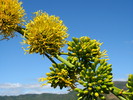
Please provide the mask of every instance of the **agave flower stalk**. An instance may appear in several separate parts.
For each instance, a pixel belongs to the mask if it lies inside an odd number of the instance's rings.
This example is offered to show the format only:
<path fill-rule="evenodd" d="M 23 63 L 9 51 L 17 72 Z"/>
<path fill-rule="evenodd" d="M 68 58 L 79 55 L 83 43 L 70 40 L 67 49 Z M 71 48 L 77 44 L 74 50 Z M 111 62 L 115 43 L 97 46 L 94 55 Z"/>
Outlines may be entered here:
<path fill-rule="evenodd" d="M 66 39 L 68 36 L 67 32 L 67 28 L 63 23 L 63 22 L 60 18 L 53 15 L 50 15 L 45 12 L 41 11 L 38 11 L 34 13 L 34 15 L 33 19 L 24 24 L 25 20 L 24 18 L 25 12 L 22 6 L 21 7 L 22 3 L 17 0 L 0 0 L 0 34 L 2 37 L 2 39 L 8 39 L 15 36 L 15 32 L 17 32 L 24 36 L 23 43 L 28 45 L 28 47 L 24 49 L 27 53 L 31 54 L 33 53 L 37 53 L 41 55 L 45 55 L 53 64 L 50 68 L 51 72 L 45 74 L 48 76 L 44 78 L 40 78 L 41 83 L 42 82 L 46 81 L 46 83 L 50 83 L 52 87 L 57 88 L 55 87 L 59 86 L 61 90 L 63 88 L 70 87 L 72 91 L 73 90 L 78 92 L 77 97 L 78 95 L 78 100 L 96 100 L 100 99 L 102 100 L 106 100 L 104 94 L 107 94 L 111 92 L 115 95 L 121 100 L 133 100 L 133 74 L 130 74 L 128 78 L 128 82 L 126 85 L 128 89 L 129 90 L 125 91 L 116 87 L 114 87 L 114 85 L 112 81 L 113 76 L 112 73 L 112 65 L 107 62 L 109 60 L 105 50 L 101 51 L 100 46 L 103 44 L 98 41 L 85 36 L 78 38 L 73 37 L 71 41 L 67 42 Z M 67 53 L 61 52 L 61 48 L 66 44 L 68 45 L 68 51 Z M 53 58 L 53 57 L 54 57 L 60 61 L 62 62 L 57 64 Z M 66 55 L 67 57 L 65 60 L 61 55 Z M 82 86 L 82 88 L 80 87 L 78 86 Z"/>

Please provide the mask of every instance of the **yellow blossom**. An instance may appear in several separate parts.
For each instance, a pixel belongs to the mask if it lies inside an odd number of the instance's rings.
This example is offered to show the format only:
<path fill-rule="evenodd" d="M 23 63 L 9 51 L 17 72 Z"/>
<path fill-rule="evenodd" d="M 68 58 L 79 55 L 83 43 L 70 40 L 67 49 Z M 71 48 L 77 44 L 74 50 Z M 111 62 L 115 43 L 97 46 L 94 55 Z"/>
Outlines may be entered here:
<path fill-rule="evenodd" d="M 24 44 L 25 43 L 31 46 L 29 47 L 31 48 L 26 48 L 28 49 L 28 53 L 38 53 L 43 54 L 48 53 L 52 55 L 59 52 L 61 47 L 63 47 L 66 42 L 65 38 L 69 37 L 67 36 L 69 35 L 65 32 L 67 32 L 67 28 L 63 23 L 63 21 L 58 18 L 60 17 L 51 16 L 44 12 L 39 11 L 34 13 L 35 15 L 35 16 L 28 24 L 27 22 L 26 29 L 24 32 L 24 36 L 26 37 L 26 40 L 24 40 Z"/>
<path fill-rule="evenodd" d="M 24 21 L 25 21 L 23 17 L 24 17 L 25 13 L 23 12 L 25 12 L 23 8 L 21 6 L 22 2 L 20 2 L 17 0 L 0 0 L 0 31 L 1 39 L 8 39 L 10 37 L 14 37 L 14 31 L 17 27 L 18 25 L 22 25 Z"/>

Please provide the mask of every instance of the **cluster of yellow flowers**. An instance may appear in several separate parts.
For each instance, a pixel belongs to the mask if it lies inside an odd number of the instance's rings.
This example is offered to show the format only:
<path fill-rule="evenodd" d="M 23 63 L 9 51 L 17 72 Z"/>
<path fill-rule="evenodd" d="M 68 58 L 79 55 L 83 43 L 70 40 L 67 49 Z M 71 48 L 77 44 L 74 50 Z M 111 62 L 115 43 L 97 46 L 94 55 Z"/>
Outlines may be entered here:
<path fill-rule="evenodd" d="M 24 17 L 25 13 L 24 9 L 21 7 L 22 2 L 20 2 L 17 0 L 0 0 L 0 34 L 2 37 L 2 39 L 8 39 L 8 37 L 14 37 L 14 32 L 15 28 L 19 25 L 23 25 L 21 24 L 25 21 L 23 17 Z"/>
<path fill-rule="evenodd" d="M 26 38 L 27 39 L 22 42 L 29 45 L 31 45 L 26 48 L 29 50 L 24 50 L 31 54 L 32 53 L 38 53 L 43 54 L 47 53 L 52 55 L 59 52 L 61 47 L 63 47 L 66 42 L 65 38 L 69 37 L 67 36 L 69 35 L 65 32 L 67 32 L 67 28 L 63 23 L 63 21 L 58 18 L 60 17 L 56 17 L 52 15 L 53 16 L 49 16 L 47 13 L 40 11 L 34 13 L 35 15 L 35 16 L 28 24 L 27 22 L 26 29 L 25 31 L 24 29 L 24 35 Z"/>
<path fill-rule="evenodd" d="M 68 71 L 64 69 L 60 69 L 56 68 L 55 69 L 52 67 L 49 68 L 52 70 L 50 73 L 46 73 L 47 77 L 45 78 L 40 78 L 39 81 L 41 82 L 48 81 L 45 83 L 41 85 L 44 86 L 42 85 L 47 85 L 47 83 L 50 83 L 52 85 L 50 86 L 56 88 L 58 86 L 61 88 L 65 87 L 69 87 L 73 88 L 74 86 L 73 87 L 74 83 L 73 85 L 73 79 L 70 78 L 69 75 Z"/>

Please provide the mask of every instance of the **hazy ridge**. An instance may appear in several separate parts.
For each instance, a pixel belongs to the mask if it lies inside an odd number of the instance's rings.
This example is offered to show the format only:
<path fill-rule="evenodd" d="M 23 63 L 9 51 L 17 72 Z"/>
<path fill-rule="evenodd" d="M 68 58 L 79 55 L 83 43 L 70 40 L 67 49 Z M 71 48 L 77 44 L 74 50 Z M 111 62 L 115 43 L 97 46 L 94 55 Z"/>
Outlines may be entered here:
<path fill-rule="evenodd" d="M 77 100 L 77 96 L 75 95 L 78 93 L 72 91 L 72 92 L 67 93 L 69 94 L 52 94 L 48 93 L 38 94 L 30 94 L 15 96 L 0 96 L 0 100 Z M 126 89 L 126 85 L 125 87 L 126 81 L 114 81 L 116 87 L 123 89 Z M 108 99 L 106 100 L 119 100 L 112 94 L 108 94 L 110 95 L 106 95 Z"/>

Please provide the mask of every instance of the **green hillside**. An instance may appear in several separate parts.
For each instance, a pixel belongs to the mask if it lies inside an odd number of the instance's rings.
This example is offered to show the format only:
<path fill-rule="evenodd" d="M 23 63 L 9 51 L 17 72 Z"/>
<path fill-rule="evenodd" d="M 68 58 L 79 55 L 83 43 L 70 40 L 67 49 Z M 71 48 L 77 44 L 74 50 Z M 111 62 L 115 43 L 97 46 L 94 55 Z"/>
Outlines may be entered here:
<path fill-rule="evenodd" d="M 30 94 L 15 96 L 0 96 L 0 100 L 77 100 L 76 92 L 72 92 L 74 91 L 70 92 L 67 94 L 51 94 L 47 93 L 39 94 Z M 127 82 L 120 81 L 116 81 L 114 82 L 116 87 L 118 87 L 122 89 L 126 89 L 125 85 L 126 83 Z M 107 100 L 119 100 L 112 94 L 106 95 L 108 98 Z"/>

